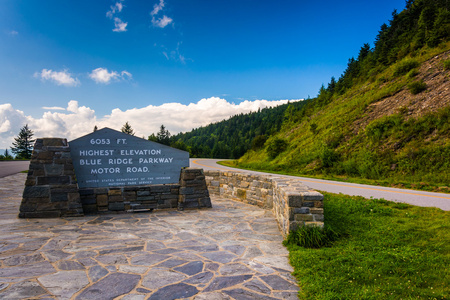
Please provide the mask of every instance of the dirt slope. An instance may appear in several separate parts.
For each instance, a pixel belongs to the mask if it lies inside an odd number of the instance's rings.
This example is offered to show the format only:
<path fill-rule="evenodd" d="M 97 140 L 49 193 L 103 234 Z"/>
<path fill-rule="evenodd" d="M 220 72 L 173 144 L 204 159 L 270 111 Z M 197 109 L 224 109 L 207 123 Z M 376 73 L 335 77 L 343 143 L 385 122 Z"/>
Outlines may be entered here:
<path fill-rule="evenodd" d="M 415 78 L 418 80 L 423 80 L 427 85 L 427 90 L 415 95 L 410 92 L 406 86 L 400 91 L 394 95 L 383 99 L 377 102 L 370 104 L 366 109 L 364 117 L 355 122 L 355 132 L 365 128 L 368 123 L 383 116 L 391 115 L 405 110 L 407 117 L 419 117 L 429 112 L 433 112 L 445 106 L 450 105 L 450 70 L 444 70 L 444 61 L 450 59 L 450 51 L 445 52 L 436 56 L 422 64 L 419 69 L 419 73 Z"/>

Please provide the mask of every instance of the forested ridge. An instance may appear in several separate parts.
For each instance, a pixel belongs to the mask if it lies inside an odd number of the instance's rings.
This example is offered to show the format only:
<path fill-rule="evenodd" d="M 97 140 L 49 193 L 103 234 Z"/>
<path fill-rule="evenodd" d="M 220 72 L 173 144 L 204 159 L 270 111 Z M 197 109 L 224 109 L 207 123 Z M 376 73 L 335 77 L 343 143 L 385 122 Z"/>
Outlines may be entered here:
<path fill-rule="evenodd" d="M 181 133 L 170 138 L 170 144 L 175 147 L 190 151 L 191 157 L 215 158 L 239 158 L 253 147 L 253 149 L 263 146 L 268 136 L 274 134 L 280 130 L 284 120 L 285 109 L 289 108 L 299 109 L 311 100 L 303 100 L 290 103 L 271 108 L 266 108 L 245 114 L 236 115 L 226 120 L 211 124 L 207 126 L 198 128 L 186 133 Z"/>

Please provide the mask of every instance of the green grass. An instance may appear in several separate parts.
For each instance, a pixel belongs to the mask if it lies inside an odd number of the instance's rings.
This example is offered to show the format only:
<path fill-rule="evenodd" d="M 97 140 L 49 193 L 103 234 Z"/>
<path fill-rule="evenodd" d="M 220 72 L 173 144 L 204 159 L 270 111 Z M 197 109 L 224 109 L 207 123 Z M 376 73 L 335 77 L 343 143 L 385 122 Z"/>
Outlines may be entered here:
<path fill-rule="evenodd" d="M 396 64 L 394 71 L 394 76 L 398 76 L 406 74 L 411 70 L 420 66 L 420 64 L 417 60 L 409 58 L 406 58 Z"/>
<path fill-rule="evenodd" d="M 290 261 L 294 268 L 294 273 L 300 285 L 299 299 L 450 299 L 450 213 L 439 209 L 418 207 L 376 199 L 367 199 L 360 197 L 323 193 L 325 197 L 324 208 L 326 226 L 333 229 L 331 234 L 340 236 L 331 246 L 314 249 L 301 247 L 292 242 L 287 245 L 290 252 Z"/>

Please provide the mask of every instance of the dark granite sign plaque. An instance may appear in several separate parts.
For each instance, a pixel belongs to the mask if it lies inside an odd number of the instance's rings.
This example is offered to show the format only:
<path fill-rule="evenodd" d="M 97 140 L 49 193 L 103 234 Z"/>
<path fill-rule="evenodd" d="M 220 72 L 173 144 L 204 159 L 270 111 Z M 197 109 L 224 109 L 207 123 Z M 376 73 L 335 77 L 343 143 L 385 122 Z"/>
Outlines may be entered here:
<path fill-rule="evenodd" d="M 189 166 L 189 153 L 184 151 L 150 141 L 107 128 L 104 128 L 69 142 L 73 162 L 79 188 L 110 187 L 178 183 L 181 169 Z"/>

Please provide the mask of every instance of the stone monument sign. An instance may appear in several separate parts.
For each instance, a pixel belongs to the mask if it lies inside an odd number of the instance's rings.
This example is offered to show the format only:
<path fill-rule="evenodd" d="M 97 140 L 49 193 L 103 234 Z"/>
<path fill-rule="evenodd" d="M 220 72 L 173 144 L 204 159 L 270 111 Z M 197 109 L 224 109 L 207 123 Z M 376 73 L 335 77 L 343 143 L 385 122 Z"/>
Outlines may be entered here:
<path fill-rule="evenodd" d="M 109 128 L 104 128 L 69 142 L 71 155 L 79 188 L 115 187 L 160 184 L 170 184 L 179 182 L 181 169 L 189 166 L 189 153 L 184 151 L 123 133 Z"/>

